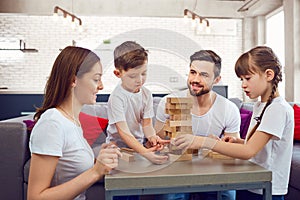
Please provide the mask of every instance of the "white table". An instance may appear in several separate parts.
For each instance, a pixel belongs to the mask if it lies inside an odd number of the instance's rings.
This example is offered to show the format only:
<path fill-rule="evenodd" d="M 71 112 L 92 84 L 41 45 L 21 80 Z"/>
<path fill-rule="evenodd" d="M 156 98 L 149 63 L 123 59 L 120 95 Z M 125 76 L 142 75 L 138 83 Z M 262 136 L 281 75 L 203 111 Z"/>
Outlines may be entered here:
<path fill-rule="evenodd" d="M 267 200 L 272 200 L 271 187 L 272 172 L 250 162 L 236 159 L 232 160 L 225 160 L 197 157 L 193 157 L 192 161 L 170 162 L 164 165 L 156 165 L 152 164 L 147 160 L 137 155 L 135 162 L 128 162 L 120 160 L 119 167 L 110 174 L 105 176 L 105 180 L 106 200 L 112 200 L 113 196 L 132 195 L 163 194 L 181 192 L 179 193 L 213 191 L 255 189 L 263 189 L 264 199 Z M 220 197 L 220 192 L 218 196 Z"/>

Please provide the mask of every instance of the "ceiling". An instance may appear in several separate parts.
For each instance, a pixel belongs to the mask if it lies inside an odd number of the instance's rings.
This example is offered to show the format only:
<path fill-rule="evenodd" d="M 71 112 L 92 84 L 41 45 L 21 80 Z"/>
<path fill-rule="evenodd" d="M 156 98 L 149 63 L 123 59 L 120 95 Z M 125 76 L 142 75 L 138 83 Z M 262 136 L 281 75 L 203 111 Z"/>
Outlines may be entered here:
<path fill-rule="evenodd" d="M 174 17 L 181 17 L 185 8 L 191 10 L 204 17 L 229 18 L 242 18 L 246 16 L 249 17 L 261 15 L 265 15 L 282 5 L 282 0 L 126 0 L 128 1 L 120 0 L 43 0 L 0 0 L 0 13 L 4 14 L 8 13 L 12 14 L 41 15 L 52 15 L 54 7 L 58 6 L 66 10 L 79 16 L 123 16 Z"/>

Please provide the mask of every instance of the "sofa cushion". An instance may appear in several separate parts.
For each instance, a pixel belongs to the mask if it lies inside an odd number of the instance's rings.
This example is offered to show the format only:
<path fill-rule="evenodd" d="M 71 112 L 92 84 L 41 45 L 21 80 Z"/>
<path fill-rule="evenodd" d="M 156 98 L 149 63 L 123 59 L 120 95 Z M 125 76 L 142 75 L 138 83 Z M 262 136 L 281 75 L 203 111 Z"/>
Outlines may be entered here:
<path fill-rule="evenodd" d="M 22 121 L 26 124 L 27 130 L 27 132 L 30 134 L 36 122 L 33 120 L 24 120 Z"/>
<path fill-rule="evenodd" d="M 300 190 L 300 186 L 299 182 L 300 178 L 300 144 L 299 142 L 295 142 L 293 147 L 293 151 L 291 167 L 290 178 L 289 185 L 290 185 L 299 190 Z"/>
<path fill-rule="evenodd" d="M 300 142 L 300 107 L 298 105 L 294 104 L 293 106 L 294 112 L 294 121 L 295 125 L 294 130 L 294 138 L 295 140 L 299 140 Z"/>
<path fill-rule="evenodd" d="M 83 130 L 83 134 L 88 143 L 92 146 L 99 136 L 105 131 L 108 124 L 108 119 L 102 118 L 95 116 L 90 115 L 82 112 L 80 112 L 79 117 L 80 122 Z"/>
<path fill-rule="evenodd" d="M 252 113 L 251 111 L 241 108 L 240 111 L 241 120 L 240 131 L 240 137 L 244 139 L 245 139 L 248 129 L 248 128 L 250 124 Z"/>

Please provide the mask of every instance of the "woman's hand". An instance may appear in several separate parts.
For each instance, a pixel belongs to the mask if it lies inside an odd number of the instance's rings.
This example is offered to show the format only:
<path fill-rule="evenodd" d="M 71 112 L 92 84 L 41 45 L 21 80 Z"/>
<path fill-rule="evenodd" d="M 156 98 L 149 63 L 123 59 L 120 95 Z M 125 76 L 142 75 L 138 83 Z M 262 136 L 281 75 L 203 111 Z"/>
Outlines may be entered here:
<path fill-rule="evenodd" d="M 96 164 L 100 164 L 100 171 L 104 171 L 104 175 L 105 174 L 109 173 L 112 169 L 118 166 L 118 158 L 122 156 L 122 155 L 119 148 L 114 144 L 110 143 L 111 144 L 103 144 L 101 147 L 101 149 L 96 159 L 97 160 Z"/>

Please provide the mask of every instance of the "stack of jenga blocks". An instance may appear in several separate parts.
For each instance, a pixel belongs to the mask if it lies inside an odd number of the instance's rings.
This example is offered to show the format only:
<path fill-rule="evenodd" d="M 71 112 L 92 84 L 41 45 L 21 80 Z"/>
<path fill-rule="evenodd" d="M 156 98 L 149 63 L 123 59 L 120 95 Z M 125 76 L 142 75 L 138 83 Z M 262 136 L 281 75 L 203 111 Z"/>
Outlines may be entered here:
<path fill-rule="evenodd" d="M 167 120 L 165 124 L 164 129 L 166 136 L 172 140 L 172 138 L 176 138 L 178 135 L 183 134 L 193 134 L 192 131 L 191 111 L 192 105 L 192 99 L 188 97 L 168 97 L 166 103 L 166 108 L 165 112 L 170 116 L 168 120 Z M 172 145 L 170 145 L 170 154 L 180 155 L 178 159 L 175 160 L 178 161 L 191 160 L 192 158 L 192 151 L 188 150 L 189 151 L 182 152 Z"/>

